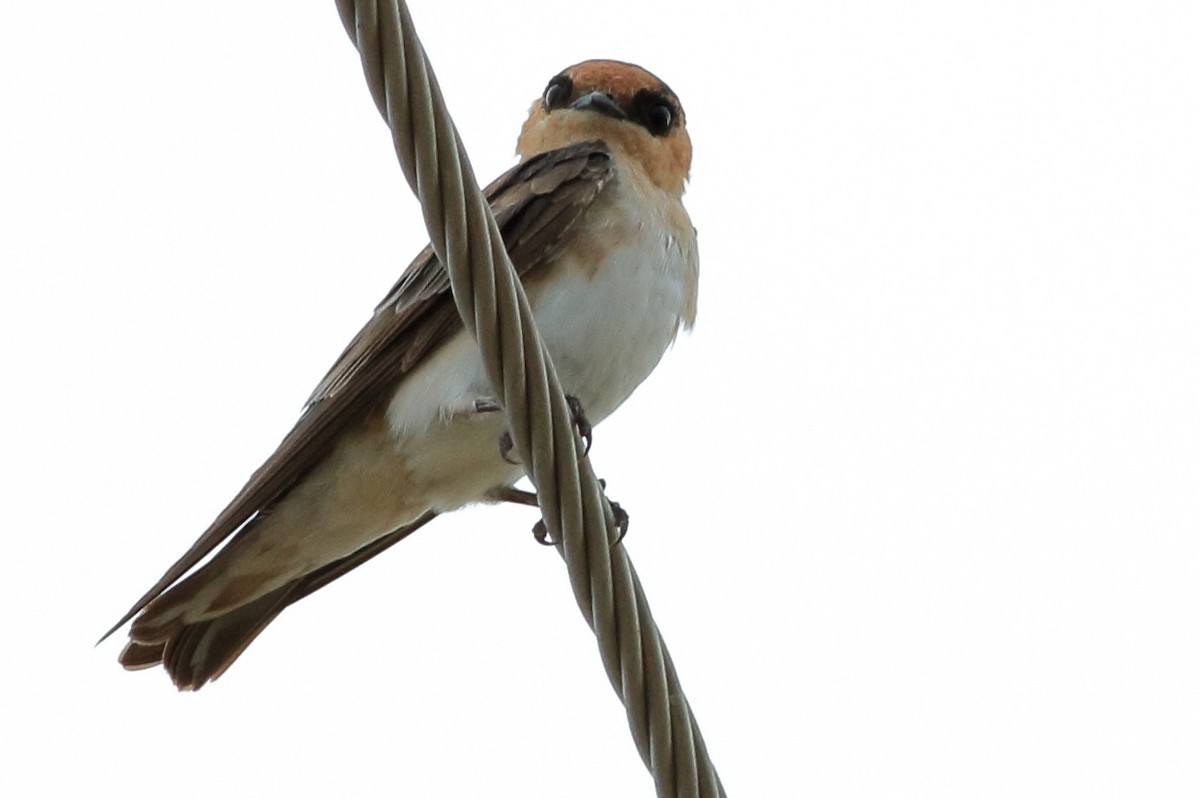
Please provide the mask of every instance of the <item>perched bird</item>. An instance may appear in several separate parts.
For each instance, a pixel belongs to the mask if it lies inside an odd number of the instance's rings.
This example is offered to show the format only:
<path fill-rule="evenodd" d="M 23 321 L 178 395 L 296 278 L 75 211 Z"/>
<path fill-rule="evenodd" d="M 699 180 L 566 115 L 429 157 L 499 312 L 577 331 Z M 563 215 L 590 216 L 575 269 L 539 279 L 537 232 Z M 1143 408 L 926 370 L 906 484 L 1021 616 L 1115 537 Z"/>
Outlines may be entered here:
<path fill-rule="evenodd" d="M 196 689 L 221 674 L 285 607 L 343 575 L 443 513 L 471 503 L 509 499 L 523 470 L 502 456 L 504 425 L 475 344 L 458 317 L 444 270 L 428 247 L 415 259 L 315 390 L 297 424 L 198 540 L 107 634 L 134 619 L 120 661 L 129 670 L 162 664 L 179 689 Z M 518 164 L 484 190 L 565 390 L 595 423 L 612 413 L 653 370 L 680 330 L 691 326 L 695 318 L 698 270 L 695 230 L 681 201 L 693 157 L 682 106 L 666 84 L 638 65 L 595 59 L 568 68 L 553 78 L 532 106 L 517 142 Z M 228 540 L 210 561 L 186 576 L 206 555 Z"/>

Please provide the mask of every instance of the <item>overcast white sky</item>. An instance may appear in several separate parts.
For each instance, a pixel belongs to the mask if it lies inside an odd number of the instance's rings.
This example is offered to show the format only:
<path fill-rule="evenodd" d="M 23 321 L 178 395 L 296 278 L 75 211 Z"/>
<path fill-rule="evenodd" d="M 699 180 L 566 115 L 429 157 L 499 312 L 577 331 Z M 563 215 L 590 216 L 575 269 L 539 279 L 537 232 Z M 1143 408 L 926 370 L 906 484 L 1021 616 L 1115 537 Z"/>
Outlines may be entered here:
<path fill-rule="evenodd" d="M 506 168 L 527 105 L 561 67 L 593 56 L 634 60 L 661 75 L 683 99 L 697 155 L 687 201 L 701 238 L 700 322 L 632 401 L 598 429 L 593 461 L 634 520 L 627 543 L 730 796 L 1195 796 L 1200 790 L 1200 46 L 1200 12 L 1194 2 L 751 3 L 414 3 L 412 11 L 482 180 Z M 125 673 L 114 663 L 121 641 L 91 644 L 201 531 L 295 420 L 305 396 L 426 238 L 332 2 L 9 3 L 0 15 L 0 332 L 5 369 L 1 712 L 0 793 L 7 795 L 653 795 L 556 553 L 532 542 L 533 510 L 483 507 L 440 520 L 376 562 L 285 612 L 222 680 L 196 694 L 177 695 L 161 671 Z"/>

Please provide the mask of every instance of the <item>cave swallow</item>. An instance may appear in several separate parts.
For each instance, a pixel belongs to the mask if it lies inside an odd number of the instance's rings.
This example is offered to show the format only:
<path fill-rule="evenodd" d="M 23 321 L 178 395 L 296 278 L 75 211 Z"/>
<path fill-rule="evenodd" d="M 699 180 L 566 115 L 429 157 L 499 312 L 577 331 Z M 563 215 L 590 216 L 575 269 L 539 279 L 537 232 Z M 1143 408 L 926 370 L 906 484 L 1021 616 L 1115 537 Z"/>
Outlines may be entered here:
<path fill-rule="evenodd" d="M 460 321 L 443 267 L 428 247 L 415 259 L 314 391 L 299 421 L 206 531 L 112 629 L 133 619 L 120 662 L 130 670 L 162 664 L 179 689 L 196 689 L 220 675 L 286 606 L 343 575 L 445 512 L 476 502 L 495 501 L 524 474 L 500 454 L 497 443 L 506 432 L 475 343 Z M 574 397 L 593 423 L 611 414 L 653 370 L 678 334 L 695 320 L 698 273 L 696 233 L 681 201 L 693 157 L 683 109 L 668 85 L 638 66 L 611 60 L 590 60 L 555 75 L 532 106 L 517 141 L 519 163 L 484 190 L 565 391 Z M 206 564 L 195 566 L 224 543 Z"/>

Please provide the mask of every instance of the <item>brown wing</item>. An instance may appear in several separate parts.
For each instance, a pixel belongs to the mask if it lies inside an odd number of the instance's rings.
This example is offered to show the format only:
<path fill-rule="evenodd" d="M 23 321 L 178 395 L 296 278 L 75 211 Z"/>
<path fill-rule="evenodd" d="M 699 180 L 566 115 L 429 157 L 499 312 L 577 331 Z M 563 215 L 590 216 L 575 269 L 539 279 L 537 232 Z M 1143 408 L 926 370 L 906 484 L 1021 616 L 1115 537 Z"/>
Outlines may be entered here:
<path fill-rule="evenodd" d="M 198 690 L 207 682 L 218 678 L 244 651 L 265 628 L 287 607 L 353 570 L 414 532 L 438 515 L 431 511 L 409 524 L 401 527 L 344 557 L 283 586 L 255 600 L 216 617 L 185 626 L 165 643 L 145 644 L 129 641 L 119 658 L 122 665 L 133 670 L 155 666 L 161 663 L 179 690 Z"/>
<path fill-rule="evenodd" d="M 405 374 L 462 325 L 450 294 L 446 272 L 428 247 L 412 263 L 316 389 L 300 419 L 278 447 L 204 533 L 104 637 L 111 635 L 251 518 L 274 503 L 323 457 L 332 441 L 349 420 L 359 417 L 392 391 Z M 523 275 L 553 254 L 567 233 L 612 177 L 615 168 L 604 142 L 591 141 L 536 155 L 500 176 L 485 191 L 517 273 Z"/>

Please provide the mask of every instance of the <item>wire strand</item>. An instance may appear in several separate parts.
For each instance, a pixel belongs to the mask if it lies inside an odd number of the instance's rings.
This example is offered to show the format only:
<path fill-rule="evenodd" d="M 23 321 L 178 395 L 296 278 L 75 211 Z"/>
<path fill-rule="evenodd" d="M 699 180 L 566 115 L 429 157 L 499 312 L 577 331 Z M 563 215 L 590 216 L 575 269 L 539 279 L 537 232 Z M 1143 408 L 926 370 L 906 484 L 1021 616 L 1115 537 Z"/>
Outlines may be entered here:
<path fill-rule="evenodd" d="M 448 272 L 456 305 L 465 325 L 478 342 L 486 372 L 503 405 L 513 443 L 536 490 L 547 529 L 563 558 L 577 603 L 596 636 L 603 666 L 613 687 L 624 704 L 633 739 L 661 797 L 723 798 L 724 792 L 625 547 L 615 541 L 615 520 L 577 434 L 561 385 L 534 324 L 532 312 L 507 255 L 498 227 L 483 197 L 403 0 L 336 0 L 340 18 L 359 53 L 372 98 L 389 127 L 404 176 L 419 199 L 435 253 Z"/>

